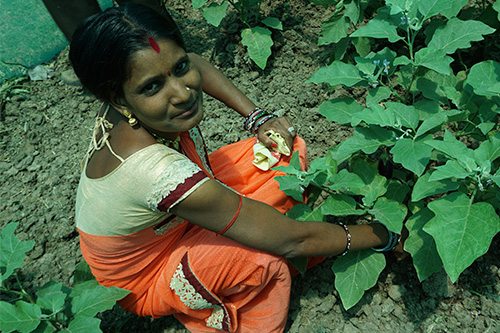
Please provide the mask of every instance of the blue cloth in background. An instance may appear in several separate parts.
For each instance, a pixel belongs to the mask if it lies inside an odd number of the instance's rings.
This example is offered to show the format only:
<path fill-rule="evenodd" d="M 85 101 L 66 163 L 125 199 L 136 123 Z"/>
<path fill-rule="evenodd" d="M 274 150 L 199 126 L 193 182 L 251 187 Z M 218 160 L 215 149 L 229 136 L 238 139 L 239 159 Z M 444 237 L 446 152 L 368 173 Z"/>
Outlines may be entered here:
<path fill-rule="evenodd" d="M 29 67 L 33 67 L 42 63 L 50 61 L 51 59 L 68 45 L 68 42 L 54 21 L 41 0 L 0 0 L 0 60 L 4 62 L 13 63 L 19 63 Z M 20 66 L 6 65 L 0 61 L 0 84 L 5 79 L 25 74 L 27 70 Z M 112 0 L 98 0 L 99 5 L 103 8 L 107 8 L 112 6 Z"/>

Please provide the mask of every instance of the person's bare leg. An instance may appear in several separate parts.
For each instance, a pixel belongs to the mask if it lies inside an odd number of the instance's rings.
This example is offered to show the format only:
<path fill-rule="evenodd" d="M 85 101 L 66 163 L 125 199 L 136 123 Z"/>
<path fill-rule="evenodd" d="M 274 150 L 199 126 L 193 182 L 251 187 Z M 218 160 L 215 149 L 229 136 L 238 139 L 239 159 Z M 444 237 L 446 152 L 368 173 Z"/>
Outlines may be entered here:
<path fill-rule="evenodd" d="M 163 6 L 161 4 L 164 2 L 160 0 L 114 0 L 120 5 L 129 2 L 131 2 L 147 6 L 156 10 L 157 10 Z"/>
<path fill-rule="evenodd" d="M 159 12 L 160 13 L 164 13 L 165 11 L 164 0 L 114 0 L 120 5 L 122 5 L 129 2 L 147 6 Z"/>
<path fill-rule="evenodd" d="M 42 0 L 54 20 L 67 39 L 71 41 L 73 33 L 78 25 L 86 18 L 101 11 L 100 7 L 97 0 Z M 123 4 L 127 2 L 133 2 L 150 7 L 160 12 L 160 13 L 165 9 L 162 0 L 117 0 L 117 4 Z"/>
<path fill-rule="evenodd" d="M 71 41 L 73 33 L 78 25 L 86 18 L 101 11 L 100 7 L 97 0 L 42 0 L 54 20 L 67 39 Z"/>

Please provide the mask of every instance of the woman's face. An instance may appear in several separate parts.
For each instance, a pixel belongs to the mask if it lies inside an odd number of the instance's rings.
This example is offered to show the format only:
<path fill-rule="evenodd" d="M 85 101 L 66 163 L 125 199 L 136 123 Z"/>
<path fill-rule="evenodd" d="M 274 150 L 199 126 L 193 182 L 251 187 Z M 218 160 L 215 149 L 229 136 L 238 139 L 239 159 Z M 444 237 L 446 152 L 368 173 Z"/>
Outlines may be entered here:
<path fill-rule="evenodd" d="M 123 84 L 124 98 L 120 103 L 146 128 L 168 139 L 176 137 L 178 132 L 189 130 L 198 124 L 203 116 L 202 100 L 201 77 L 197 68 L 191 64 L 188 55 L 178 44 L 170 40 L 157 40 L 159 52 L 152 47 L 148 47 L 140 50 L 134 54 L 130 62 L 130 78 Z"/>

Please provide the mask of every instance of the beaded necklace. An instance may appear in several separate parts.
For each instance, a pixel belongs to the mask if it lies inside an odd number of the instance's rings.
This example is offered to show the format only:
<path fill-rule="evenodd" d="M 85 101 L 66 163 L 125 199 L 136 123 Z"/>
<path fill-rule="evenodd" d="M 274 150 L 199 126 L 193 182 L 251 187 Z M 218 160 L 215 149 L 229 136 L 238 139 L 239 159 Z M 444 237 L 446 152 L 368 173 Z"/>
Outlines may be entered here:
<path fill-rule="evenodd" d="M 180 151 L 180 136 L 173 140 L 169 140 L 159 136 L 156 134 L 152 132 L 149 133 L 154 137 L 157 142 L 164 145 L 172 148 L 178 151 Z"/>

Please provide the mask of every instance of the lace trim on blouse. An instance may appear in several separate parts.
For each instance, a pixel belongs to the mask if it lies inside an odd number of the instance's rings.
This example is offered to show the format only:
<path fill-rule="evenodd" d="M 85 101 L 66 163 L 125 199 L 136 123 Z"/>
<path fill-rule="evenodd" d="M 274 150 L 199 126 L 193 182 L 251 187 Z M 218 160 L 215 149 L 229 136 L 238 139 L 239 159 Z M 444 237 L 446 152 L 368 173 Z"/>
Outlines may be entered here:
<path fill-rule="evenodd" d="M 177 188 L 178 184 L 182 184 L 189 178 L 202 170 L 199 167 L 188 159 L 184 160 L 178 160 L 173 162 L 160 176 L 152 186 L 152 190 L 148 193 L 146 201 L 150 209 L 155 212 L 160 212 L 158 209 L 158 204 L 166 197 Z"/>
<path fill-rule="evenodd" d="M 191 138 L 195 144 L 195 148 L 197 153 L 200 158 L 204 168 L 214 177 L 211 167 L 210 167 L 208 155 L 206 150 L 206 146 L 200 131 L 198 127 L 195 127 L 189 130 L 189 134 Z"/>

